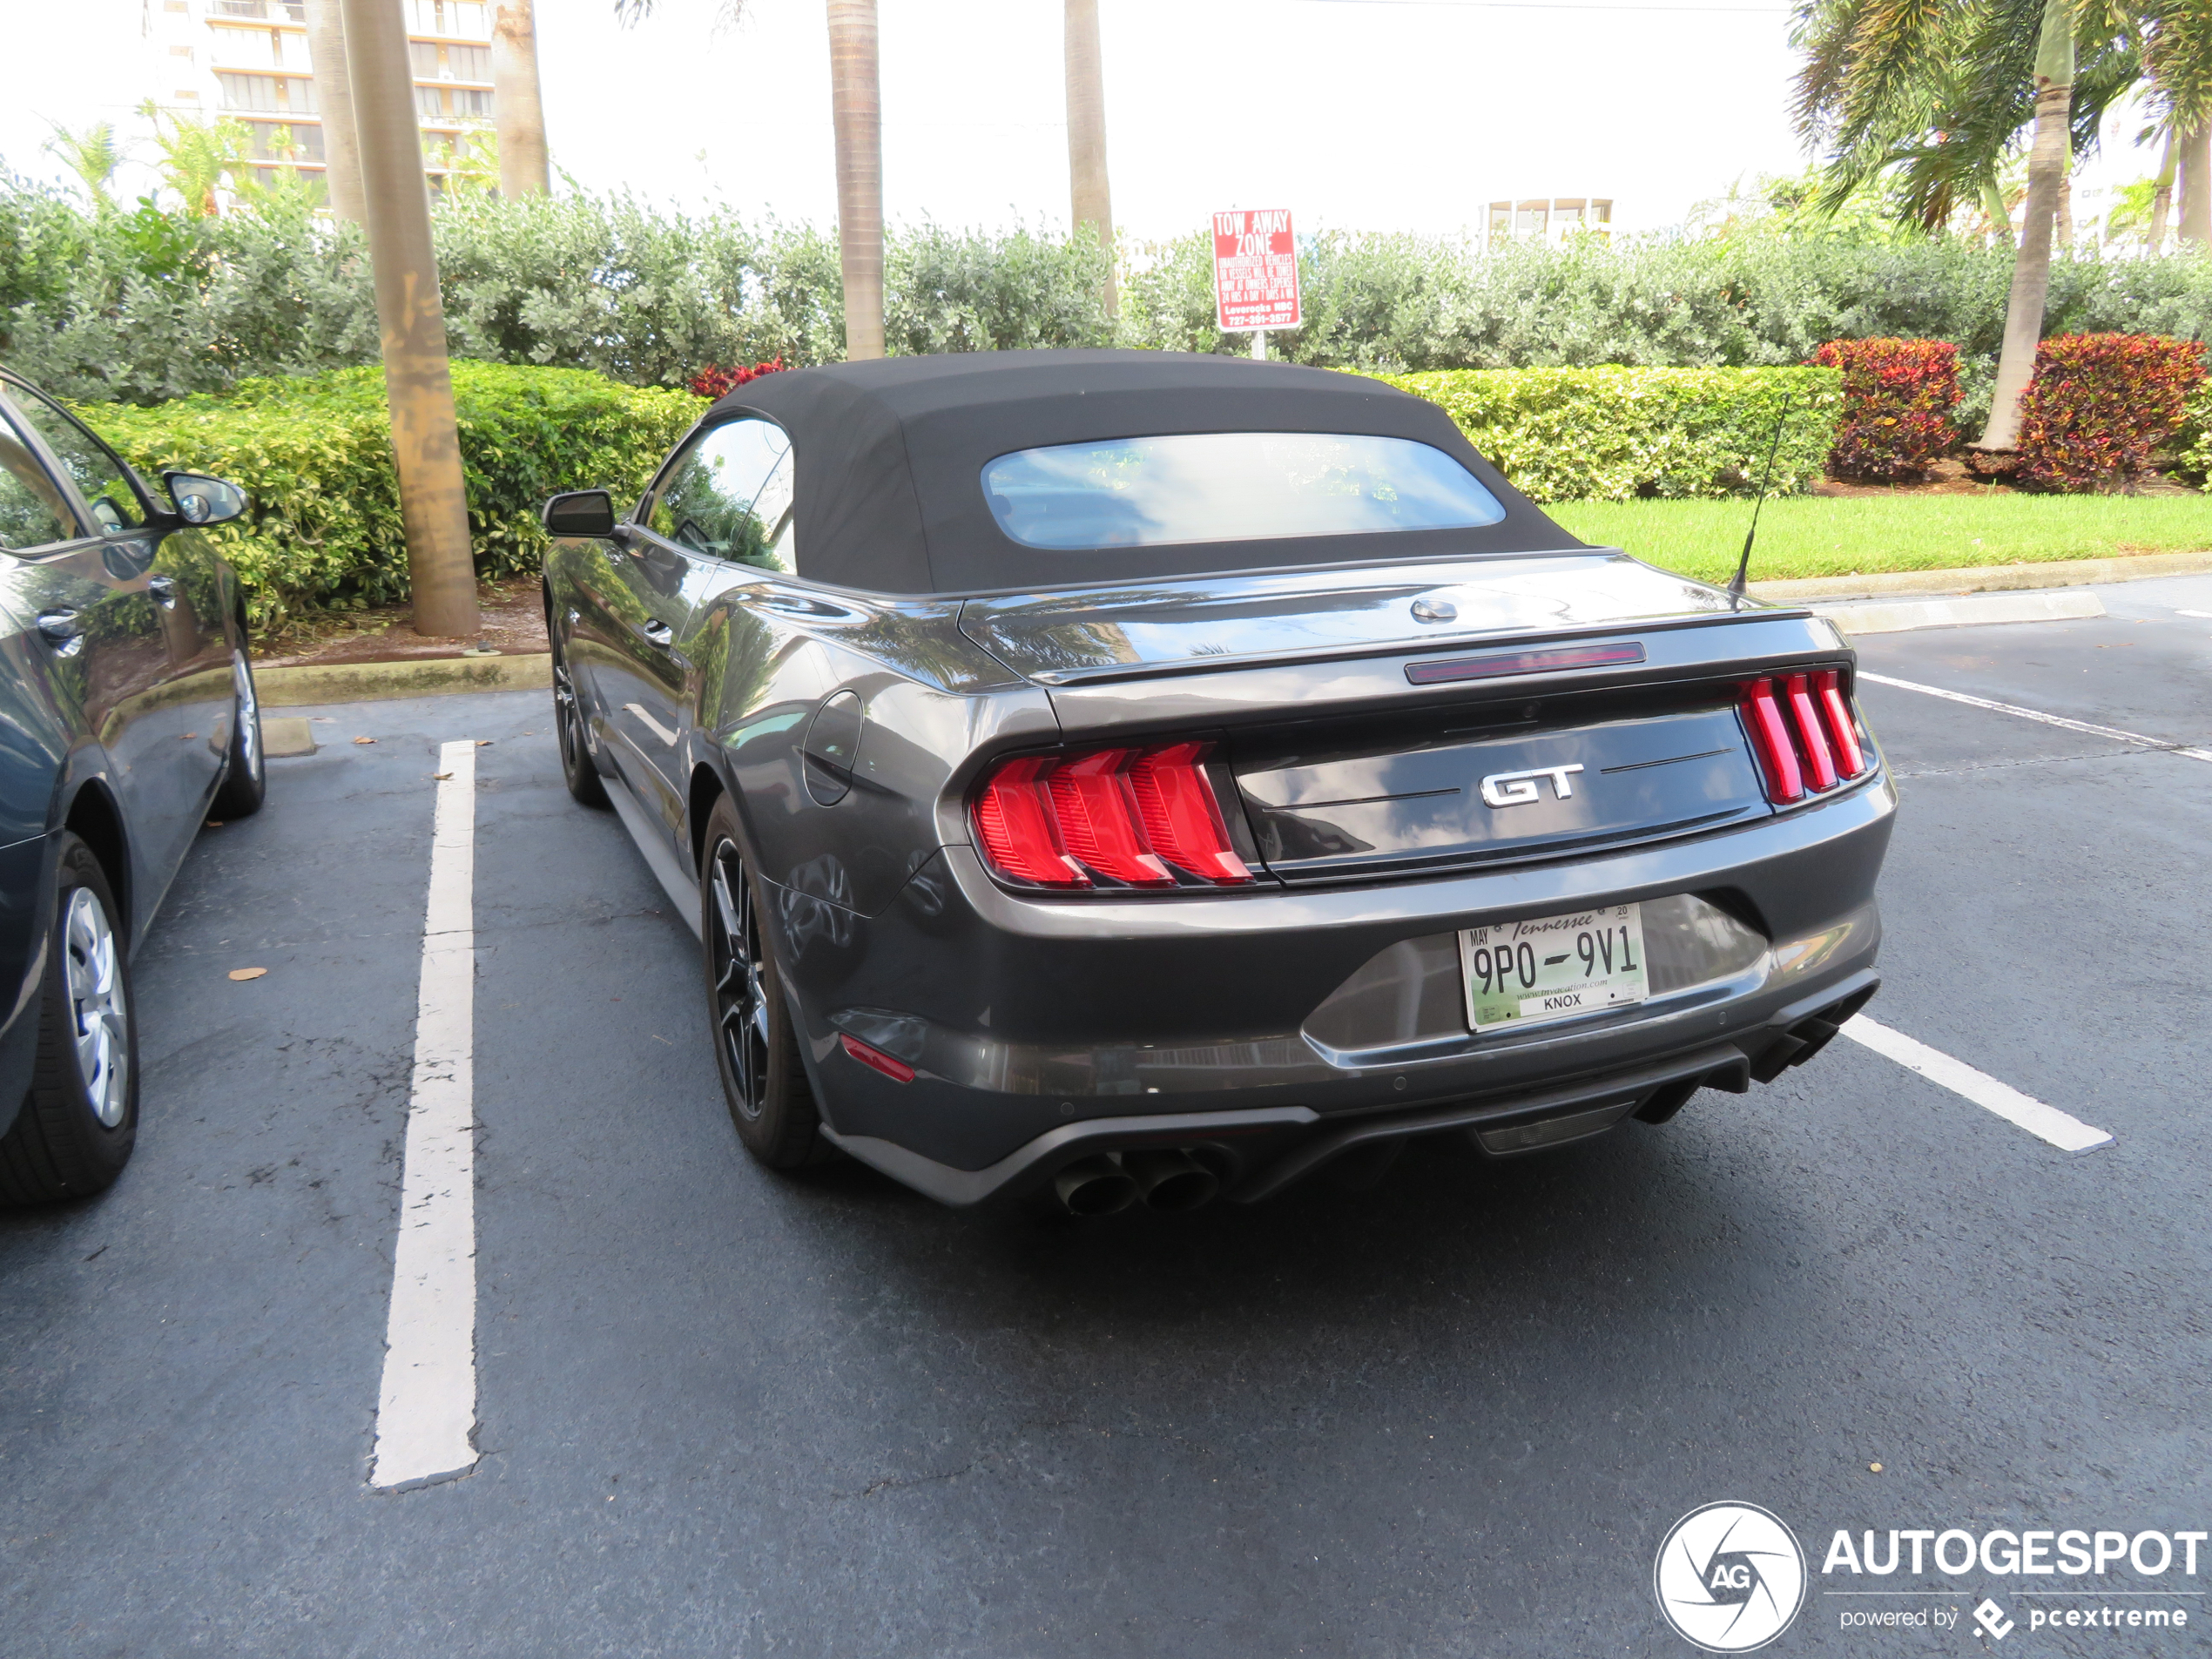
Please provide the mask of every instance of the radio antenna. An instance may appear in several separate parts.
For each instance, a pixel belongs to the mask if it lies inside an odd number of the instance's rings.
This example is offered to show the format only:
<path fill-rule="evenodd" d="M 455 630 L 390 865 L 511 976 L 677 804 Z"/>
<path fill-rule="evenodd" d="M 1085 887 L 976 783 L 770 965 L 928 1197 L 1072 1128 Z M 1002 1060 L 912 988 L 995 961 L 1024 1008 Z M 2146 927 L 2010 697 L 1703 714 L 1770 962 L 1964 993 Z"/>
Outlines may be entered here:
<path fill-rule="evenodd" d="M 1791 410 L 1794 394 L 1785 394 L 1755 506 L 1754 514 L 1736 573 L 1727 590 L 1738 600 L 1745 597 L 1748 590 L 1748 572 L 1760 516 L 1770 482 L 1772 470 Z"/>

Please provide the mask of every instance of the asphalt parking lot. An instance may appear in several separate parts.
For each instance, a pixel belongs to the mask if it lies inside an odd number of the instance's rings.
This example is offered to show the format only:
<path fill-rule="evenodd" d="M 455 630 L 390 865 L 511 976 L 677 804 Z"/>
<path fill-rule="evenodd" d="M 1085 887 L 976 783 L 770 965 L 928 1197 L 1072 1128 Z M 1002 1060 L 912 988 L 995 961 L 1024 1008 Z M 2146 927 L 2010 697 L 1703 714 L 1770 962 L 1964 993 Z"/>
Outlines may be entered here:
<path fill-rule="evenodd" d="M 1372 1192 L 1311 1185 L 1261 1205 L 1061 1224 L 948 1212 L 850 1163 L 794 1183 L 746 1161 L 719 1103 L 691 935 L 614 819 L 566 798 L 543 695 L 460 696 L 314 710 L 320 752 L 273 764 L 266 812 L 203 834 L 138 961 L 145 1114 L 136 1162 L 98 1202 L 0 1217 L 0 1643 L 7 1655 L 1536 1655 L 1689 1652 L 1654 1608 L 1653 1553 L 1677 1516 L 1718 1498 L 1764 1505 L 1796 1530 L 1817 1577 L 1778 1652 L 1932 1651 L 1994 1644 L 1973 1627 L 1844 1631 L 1820 1556 L 1835 1529 L 2206 1527 L 2207 1365 L 2206 863 L 2212 746 L 2212 577 L 2112 587 L 2102 619 L 1865 637 L 1865 671 L 2155 738 L 2158 748 L 1878 683 L 1862 697 L 1905 799 L 1882 892 L 1889 934 L 1875 1020 L 2113 1137 L 2074 1153 L 1854 1042 L 1743 1097 L 1703 1093 L 1676 1119 L 1538 1159 L 1491 1164 L 1456 1142 L 1426 1143 Z M 440 745 L 475 738 L 475 1448 L 463 1477 L 398 1493 L 368 1486 L 393 1276 Z M 2184 1634 L 2029 1630 L 2019 1581 L 1928 1575 L 1922 1602 L 1958 1611 L 1993 1595 L 2020 1623 L 2004 1652 L 2187 1652 L 2212 1622 L 2206 1603 Z"/>

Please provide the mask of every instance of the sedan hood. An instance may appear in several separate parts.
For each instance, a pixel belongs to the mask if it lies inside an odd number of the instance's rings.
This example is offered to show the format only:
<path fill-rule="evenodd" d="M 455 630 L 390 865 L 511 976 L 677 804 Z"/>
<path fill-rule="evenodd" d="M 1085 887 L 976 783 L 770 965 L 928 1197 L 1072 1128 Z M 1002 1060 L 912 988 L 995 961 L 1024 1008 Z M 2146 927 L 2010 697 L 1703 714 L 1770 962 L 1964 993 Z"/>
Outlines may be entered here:
<path fill-rule="evenodd" d="M 1653 567 L 1615 550 L 1219 577 L 968 600 L 958 624 L 968 637 L 1024 678 L 1045 685 L 1431 648 L 1447 649 L 1476 640 L 1644 624 L 1719 614 L 1743 608 L 1725 592 Z"/>

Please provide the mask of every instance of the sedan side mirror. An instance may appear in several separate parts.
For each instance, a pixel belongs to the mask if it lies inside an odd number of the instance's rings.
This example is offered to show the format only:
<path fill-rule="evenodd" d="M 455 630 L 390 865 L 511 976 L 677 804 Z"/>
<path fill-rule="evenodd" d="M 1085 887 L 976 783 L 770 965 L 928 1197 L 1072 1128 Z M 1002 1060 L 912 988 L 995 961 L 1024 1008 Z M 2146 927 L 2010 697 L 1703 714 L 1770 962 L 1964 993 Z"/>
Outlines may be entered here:
<path fill-rule="evenodd" d="M 607 537 L 613 535 L 617 525 L 611 494 L 604 489 L 589 489 L 559 494 L 549 499 L 543 509 L 543 519 L 548 533 L 556 537 Z"/>
<path fill-rule="evenodd" d="M 215 477 L 182 471 L 165 472 L 162 482 L 176 507 L 177 515 L 186 524 L 199 528 L 239 519 L 247 510 L 250 497 L 236 485 Z"/>

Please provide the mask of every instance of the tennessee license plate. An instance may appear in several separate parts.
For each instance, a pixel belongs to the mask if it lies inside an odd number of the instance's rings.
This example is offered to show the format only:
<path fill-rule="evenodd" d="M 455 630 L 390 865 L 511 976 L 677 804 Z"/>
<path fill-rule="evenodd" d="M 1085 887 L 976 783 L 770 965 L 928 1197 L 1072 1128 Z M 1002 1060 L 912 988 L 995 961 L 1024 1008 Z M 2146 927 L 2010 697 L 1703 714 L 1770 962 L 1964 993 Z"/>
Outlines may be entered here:
<path fill-rule="evenodd" d="M 1649 997 L 1639 906 L 1628 904 L 1461 930 L 1460 938 L 1469 1025 L 1476 1033 L 1506 1026 L 1530 1026 L 1639 1002 Z"/>

